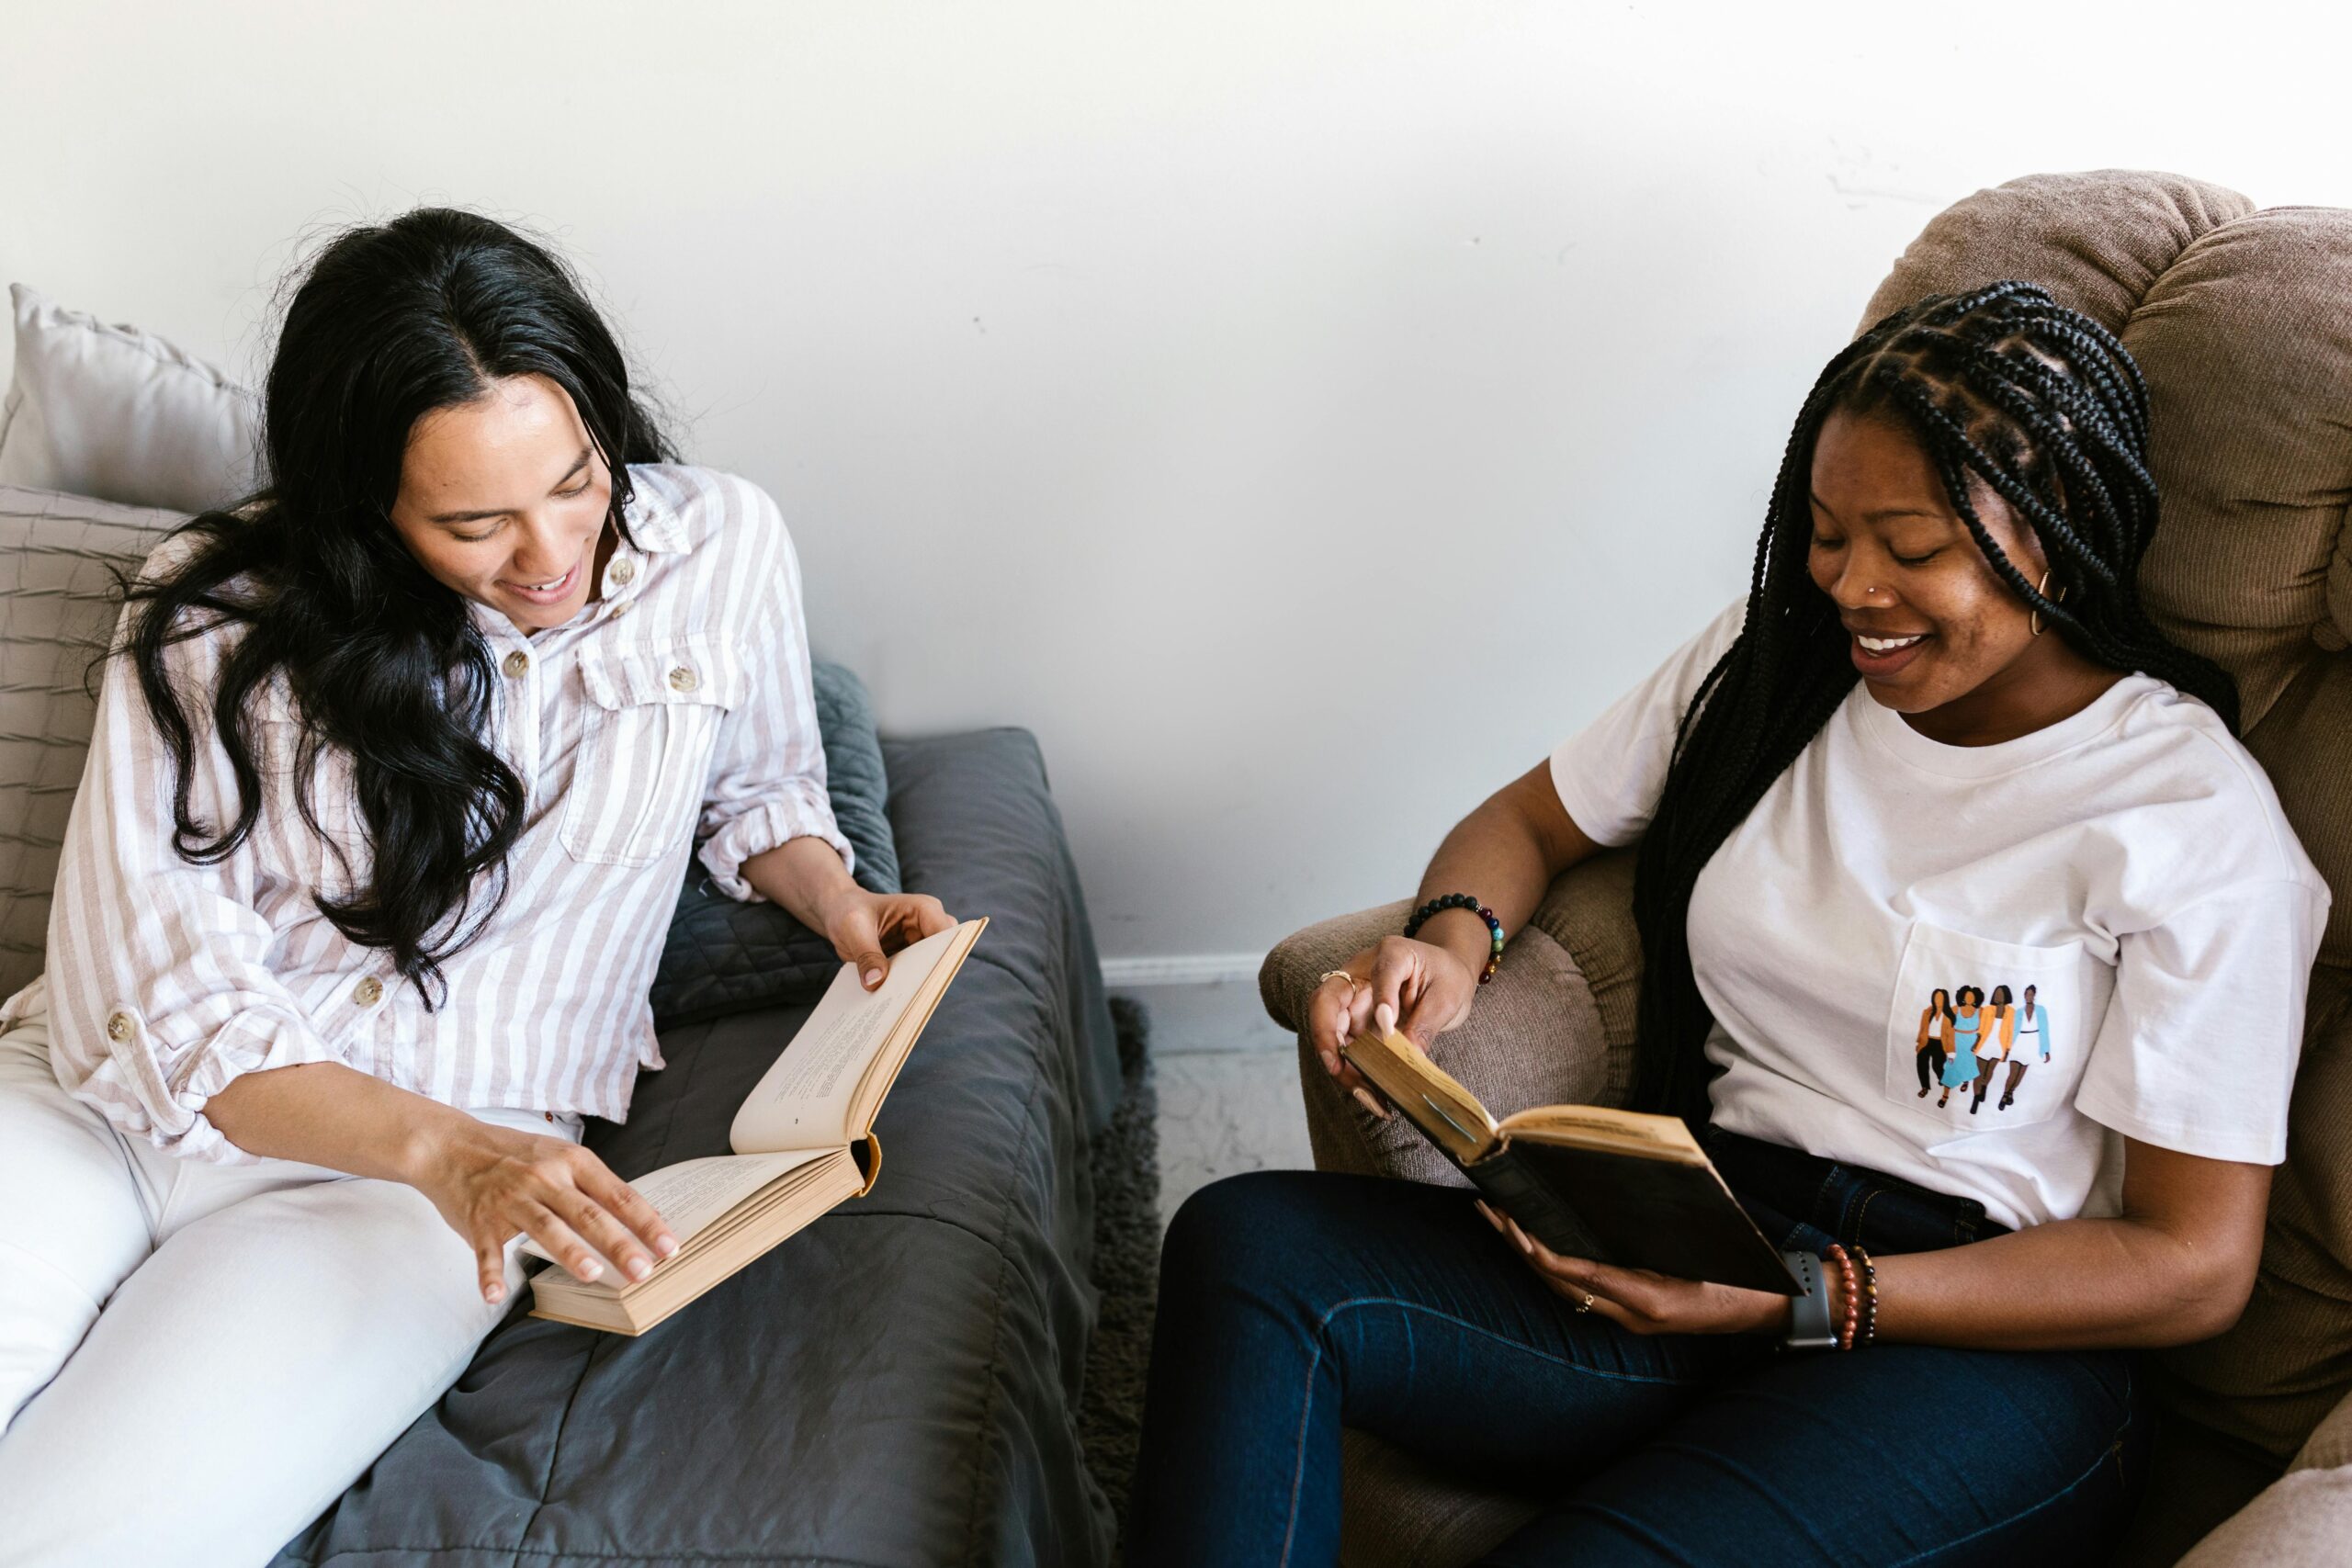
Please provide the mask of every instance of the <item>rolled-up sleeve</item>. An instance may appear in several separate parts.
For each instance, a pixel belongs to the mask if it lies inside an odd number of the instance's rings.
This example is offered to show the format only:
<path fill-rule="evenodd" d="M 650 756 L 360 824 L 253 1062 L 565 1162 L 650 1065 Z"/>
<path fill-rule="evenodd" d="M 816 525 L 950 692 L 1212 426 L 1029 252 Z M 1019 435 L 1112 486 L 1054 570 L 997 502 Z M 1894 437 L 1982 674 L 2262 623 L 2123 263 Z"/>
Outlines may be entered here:
<path fill-rule="evenodd" d="M 118 1129 L 178 1156 L 235 1165 L 252 1158 L 224 1137 L 203 1112 L 209 1098 L 245 1072 L 339 1058 L 268 964 L 276 933 L 254 906 L 254 857 L 250 840 L 219 863 L 191 864 L 175 848 L 172 807 L 173 765 L 126 657 L 108 662 L 81 789 L 69 819 L 49 928 L 46 985 L 54 1070 L 63 1087 L 98 1110 Z M 226 754 L 209 726 L 208 703 L 186 704 L 198 728 L 188 783 L 190 814 L 212 829 L 234 818 L 237 795 Z M 210 691 L 216 644 L 209 637 L 178 644 L 170 658 L 175 687 L 186 694 Z"/>
<path fill-rule="evenodd" d="M 763 491 L 743 483 L 738 517 L 751 581 L 766 585 L 756 603 L 747 649 L 750 679 L 746 697 L 723 723 L 699 820 L 700 860 L 718 889 L 737 901 L 763 901 L 763 897 L 741 877 L 743 862 L 799 837 L 817 837 L 829 843 L 854 870 L 854 850 L 837 824 L 830 801 L 802 607 L 798 560 L 780 515 Z"/>

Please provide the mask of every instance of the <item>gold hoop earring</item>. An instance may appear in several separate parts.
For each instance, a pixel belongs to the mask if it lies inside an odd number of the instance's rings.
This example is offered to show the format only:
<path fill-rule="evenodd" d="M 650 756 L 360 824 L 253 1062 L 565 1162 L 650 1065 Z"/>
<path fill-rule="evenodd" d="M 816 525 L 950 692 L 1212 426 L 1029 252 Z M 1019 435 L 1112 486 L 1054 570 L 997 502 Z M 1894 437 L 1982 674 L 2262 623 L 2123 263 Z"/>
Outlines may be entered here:
<path fill-rule="evenodd" d="M 2042 635 L 2045 629 L 2038 607 L 2030 610 L 2030 624 L 2031 634 L 2036 637 Z M 2046 596 L 2050 575 L 2046 569 L 2035 589 L 2037 596 Z M 2065 588 L 2062 585 L 2053 603 L 2063 603 L 2065 595 Z"/>

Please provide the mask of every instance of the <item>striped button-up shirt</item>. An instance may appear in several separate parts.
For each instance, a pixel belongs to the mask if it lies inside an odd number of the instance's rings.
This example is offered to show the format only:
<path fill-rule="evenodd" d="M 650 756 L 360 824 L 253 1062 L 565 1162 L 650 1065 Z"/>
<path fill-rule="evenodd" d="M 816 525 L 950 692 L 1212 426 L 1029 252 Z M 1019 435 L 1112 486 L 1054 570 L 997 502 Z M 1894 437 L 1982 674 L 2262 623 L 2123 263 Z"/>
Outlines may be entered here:
<path fill-rule="evenodd" d="M 65 839 L 43 978 L 0 1014 L 47 1008 L 58 1078 L 122 1131 L 182 1155 L 233 1163 L 245 1158 L 203 1114 L 208 1099 L 242 1073 L 309 1062 L 337 1061 L 450 1105 L 625 1116 L 637 1072 L 661 1065 L 648 996 L 666 926 L 695 845 L 714 886 L 740 900 L 758 897 L 739 875 L 744 860 L 798 836 L 818 835 L 850 859 L 828 801 L 793 547 L 773 502 L 749 481 L 697 468 L 639 466 L 626 515 L 628 536 L 605 565 L 601 595 L 568 624 L 527 637 L 498 612 L 472 606 L 502 675 L 490 741 L 526 786 L 526 827 L 509 859 L 505 902 L 474 942 L 443 964 L 447 995 L 431 1010 L 379 950 L 353 944 L 317 908 L 317 891 L 347 892 L 367 870 L 367 844 L 345 754 L 322 754 L 311 783 L 321 839 L 300 820 L 292 782 L 301 727 L 280 674 L 256 699 L 266 800 L 254 833 L 221 863 L 193 865 L 174 852 L 169 759 L 125 660 L 109 663 L 85 772 Z M 232 821 L 238 796 L 224 750 L 200 728 L 189 802 L 199 822 Z M 174 650 L 182 691 L 206 692 L 233 625 Z"/>

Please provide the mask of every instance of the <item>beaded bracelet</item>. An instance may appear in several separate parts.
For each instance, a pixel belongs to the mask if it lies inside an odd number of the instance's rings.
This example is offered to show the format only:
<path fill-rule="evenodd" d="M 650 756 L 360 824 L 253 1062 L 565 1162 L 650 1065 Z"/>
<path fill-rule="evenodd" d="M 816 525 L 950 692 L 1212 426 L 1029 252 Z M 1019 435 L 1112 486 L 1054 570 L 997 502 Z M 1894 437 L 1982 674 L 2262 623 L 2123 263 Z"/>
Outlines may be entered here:
<path fill-rule="evenodd" d="M 1475 912 L 1488 927 L 1491 945 L 1487 962 L 1478 978 L 1481 986 L 1491 980 L 1499 967 L 1505 945 L 1505 939 L 1501 923 L 1493 911 L 1468 894 L 1453 893 L 1432 899 L 1415 911 L 1405 926 L 1403 935 L 1408 939 L 1413 938 L 1430 919 L 1447 909 L 1460 908 Z"/>
<path fill-rule="evenodd" d="M 1878 1285 L 1874 1261 L 1865 1248 L 1858 1245 L 1851 1249 L 1862 1270 L 1862 1310 L 1861 1329 L 1858 1345 L 1866 1346 L 1873 1340 L 1878 1305 Z"/>
<path fill-rule="evenodd" d="M 1832 1242 L 1826 1250 L 1826 1256 L 1838 1265 L 1844 1287 L 1842 1323 L 1838 1332 L 1838 1349 L 1850 1350 L 1855 1348 L 1860 1325 L 1860 1297 L 1854 1261 L 1842 1245 Z"/>

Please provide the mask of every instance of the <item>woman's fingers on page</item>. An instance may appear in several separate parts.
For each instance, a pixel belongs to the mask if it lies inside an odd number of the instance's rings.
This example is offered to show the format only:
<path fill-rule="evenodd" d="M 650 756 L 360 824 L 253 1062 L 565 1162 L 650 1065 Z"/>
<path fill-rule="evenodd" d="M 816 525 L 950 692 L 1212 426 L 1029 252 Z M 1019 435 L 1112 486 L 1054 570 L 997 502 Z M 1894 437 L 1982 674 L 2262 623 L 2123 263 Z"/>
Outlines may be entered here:
<path fill-rule="evenodd" d="M 586 1241 L 631 1279 L 644 1279 L 667 1254 L 660 1252 L 655 1238 L 668 1233 L 651 1206 L 586 1149 L 582 1148 L 571 1192 L 558 1192 L 551 1205 Z"/>
<path fill-rule="evenodd" d="M 915 942 L 951 929 L 956 923 L 937 898 L 927 895 L 903 894 L 883 897 L 879 920 L 882 946 L 893 953 Z"/>
<path fill-rule="evenodd" d="M 641 1280 L 650 1273 L 656 1259 L 646 1246 L 613 1213 L 582 1191 L 577 1190 L 559 1194 L 551 1207 L 591 1246 L 607 1258 L 631 1280 Z"/>
<path fill-rule="evenodd" d="M 516 1206 L 521 1229 L 560 1264 L 582 1281 L 593 1281 L 605 1272 L 594 1252 L 571 1224 L 545 1204 L 527 1198 Z"/>
<path fill-rule="evenodd" d="M 888 965 L 876 914 L 871 900 L 861 899 L 841 919 L 831 935 L 837 955 L 856 966 L 863 985 L 869 990 L 878 987 L 887 976 Z"/>
<path fill-rule="evenodd" d="M 583 1179 L 582 1186 L 590 1197 L 627 1225 L 657 1257 L 666 1258 L 678 1248 L 677 1239 L 657 1209 L 632 1187 L 618 1179 L 599 1160 L 594 1171 Z"/>
<path fill-rule="evenodd" d="M 547 1190 L 537 1195 L 539 1201 L 632 1280 L 650 1273 L 657 1258 L 616 1211 L 631 1206 L 621 1197 L 626 1189 L 595 1154 L 576 1145 L 564 1145 L 559 1167 L 548 1172 Z M 638 1207 L 650 1210 L 639 1200 Z"/>

